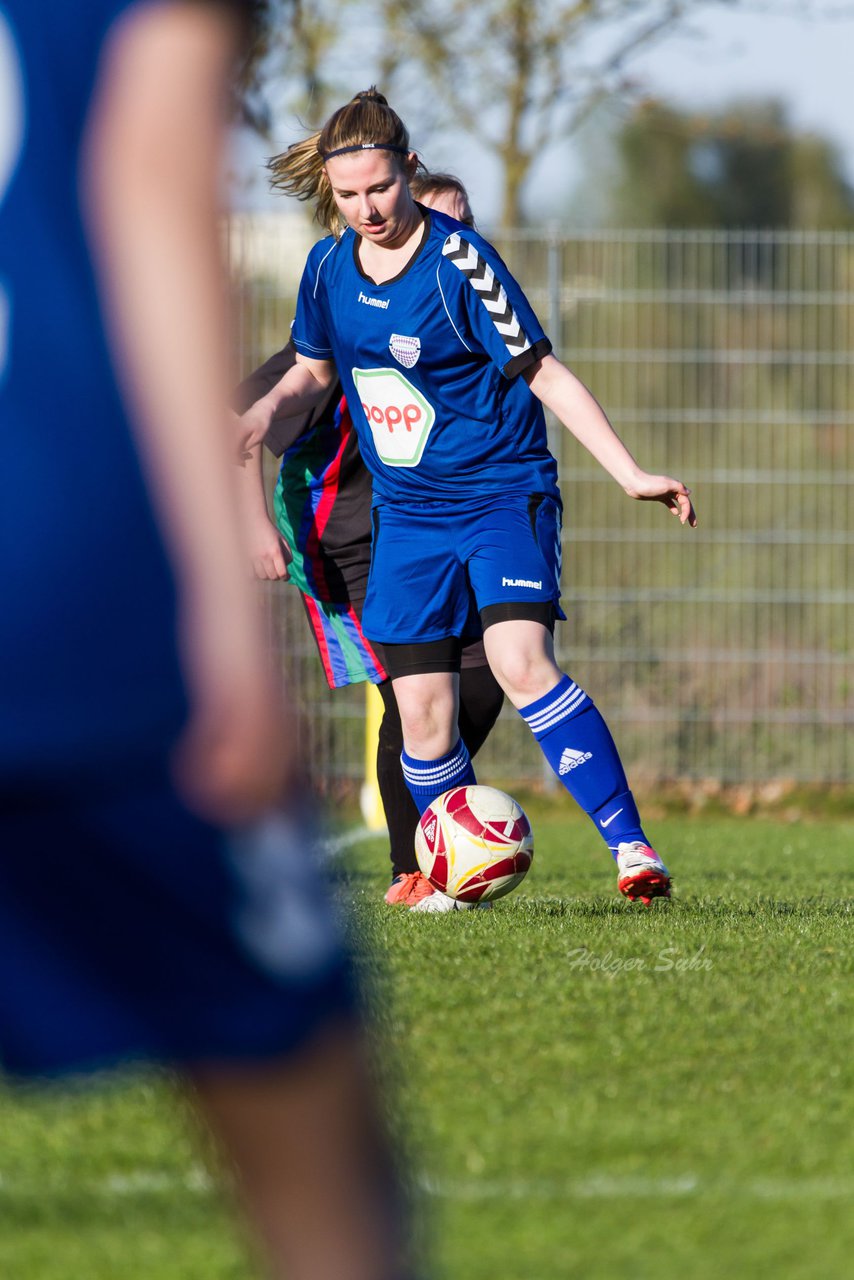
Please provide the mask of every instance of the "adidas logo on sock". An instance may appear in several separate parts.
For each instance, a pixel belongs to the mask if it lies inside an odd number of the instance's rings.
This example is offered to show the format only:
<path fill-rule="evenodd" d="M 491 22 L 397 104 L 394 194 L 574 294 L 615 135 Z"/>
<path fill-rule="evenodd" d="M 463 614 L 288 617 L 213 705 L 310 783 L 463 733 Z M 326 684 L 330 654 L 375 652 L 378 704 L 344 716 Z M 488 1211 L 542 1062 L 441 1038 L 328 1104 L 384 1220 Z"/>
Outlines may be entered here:
<path fill-rule="evenodd" d="M 592 759 L 592 753 L 580 751 L 570 748 L 565 748 L 562 754 L 559 765 L 559 774 L 562 776 Z"/>

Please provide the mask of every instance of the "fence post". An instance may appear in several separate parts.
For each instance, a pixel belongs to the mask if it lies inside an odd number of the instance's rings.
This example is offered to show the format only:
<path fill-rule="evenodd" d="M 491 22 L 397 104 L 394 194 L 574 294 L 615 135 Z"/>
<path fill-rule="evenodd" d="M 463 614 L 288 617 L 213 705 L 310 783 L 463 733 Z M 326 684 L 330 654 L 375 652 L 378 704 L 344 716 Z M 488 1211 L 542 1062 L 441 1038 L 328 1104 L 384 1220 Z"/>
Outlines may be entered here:
<path fill-rule="evenodd" d="M 548 302 L 548 335 L 555 353 L 559 358 L 562 348 L 562 328 L 561 305 L 562 275 L 562 242 L 558 224 L 552 222 L 547 229 L 547 280 Z M 558 462 L 558 472 L 560 477 L 561 442 L 563 427 L 549 410 L 546 415 L 548 448 Z M 541 779 L 544 790 L 548 793 L 557 790 L 557 780 L 547 760 L 543 757 L 541 769 Z"/>
<path fill-rule="evenodd" d="M 562 240 L 558 224 L 552 222 L 547 229 L 547 282 L 548 304 L 548 334 L 555 354 L 560 358 L 562 347 L 562 318 L 561 309 L 562 273 Z M 560 433 L 563 429 L 550 411 L 546 416 L 549 449 L 560 464 Z"/>

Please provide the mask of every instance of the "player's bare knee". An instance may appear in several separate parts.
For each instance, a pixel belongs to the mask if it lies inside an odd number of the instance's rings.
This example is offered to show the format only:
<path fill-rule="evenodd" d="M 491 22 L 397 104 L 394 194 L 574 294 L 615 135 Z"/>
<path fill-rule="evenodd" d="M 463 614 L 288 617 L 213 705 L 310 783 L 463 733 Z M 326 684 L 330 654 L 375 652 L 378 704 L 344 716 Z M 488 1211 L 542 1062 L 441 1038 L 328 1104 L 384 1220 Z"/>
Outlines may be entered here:
<path fill-rule="evenodd" d="M 408 706 L 405 711 L 401 706 L 401 720 L 404 744 L 407 753 L 418 759 L 432 759 L 447 753 L 455 744 L 459 735 L 455 720 L 453 704 L 446 705 L 442 702 L 429 701 Z"/>
<path fill-rule="evenodd" d="M 502 654 L 499 660 L 492 663 L 493 673 L 508 697 L 516 706 L 524 706 L 548 692 L 560 678 L 560 673 L 554 665 L 546 660 L 542 654 L 532 654 L 521 651 L 510 651 Z"/>

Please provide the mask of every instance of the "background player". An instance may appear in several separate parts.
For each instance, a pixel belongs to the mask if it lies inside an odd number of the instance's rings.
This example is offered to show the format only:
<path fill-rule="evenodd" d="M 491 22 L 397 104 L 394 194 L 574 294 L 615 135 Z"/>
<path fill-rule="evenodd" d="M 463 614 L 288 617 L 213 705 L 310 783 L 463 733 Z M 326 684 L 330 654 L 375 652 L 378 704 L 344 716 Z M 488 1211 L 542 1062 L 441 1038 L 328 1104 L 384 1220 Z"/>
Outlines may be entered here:
<path fill-rule="evenodd" d="M 383 666 L 382 645 L 366 642 L 360 625 L 370 562 L 371 530 L 371 480 L 361 456 L 340 382 L 336 381 L 314 410 L 297 417 L 275 417 L 264 443 L 278 456 L 284 456 L 274 494 L 275 525 L 269 519 L 263 485 L 260 445 L 252 451 L 241 477 L 252 563 L 257 578 L 275 580 L 288 577 L 299 587 L 329 686 L 333 688 L 364 680 L 376 681 L 385 706 L 378 737 L 377 778 L 389 832 L 392 883 L 385 897 L 388 903 L 412 906 L 435 891 L 419 870 L 413 844 L 419 814 L 399 767 L 404 741 L 394 692 Z M 471 755 L 476 754 L 497 719 L 504 696 L 487 663 L 481 637 L 465 642 L 461 655 L 459 726 Z M 470 227 L 475 223 L 462 181 L 452 175 L 418 173 L 409 184 L 413 194 L 423 205 L 445 211 Z M 243 411 L 274 386 L 297 359 L 291 342 L 240 385 L 235 406 Z"/>
<path fill-rule="evenodd" d="M 4 0 L 0 13 L 4 108 L 0 121 L 0 270 L 4 327 L 0 339 L 0 414 L 4 428 L 0 644 L 0 1049 L 6 1067 L 24 1075 L 75 1073 L 134 1058 L 177 1064 L 225 1151 L 276 1278 L 386 1280 L 406 1274 L 396 1248 L 400 1219 L 362 1052 L 349 968 L 306 850 L 308 834 L 293 805 L 278 807 L 296 783 L 284 739 L 288 717 L 265 659 L 262 628 L 246 581 L 224 405 L 227 361 L 216 215 L 227 79 L 238 37 L 237 5 L 166 0 L 156 5 L 115 0 L 74 7 L 61 0 Z"/>
<path fill-rule="evenodd" d="M 280 187 L 316 202 L 319 220 L 331 230 L 342 217 L 348 230 L 313 247 L 305 268 L 292 335 L 298 362 L 242 419 L 242 438 L 249 446 L 263 438 L 276 411 L 340 376 L 374 485 L 374 549 L 363 619 L 366 635 L 382 642 L 401 714 L 404 735 L 403 774 L 421 810 L 446 788 L 474 780 L 470 758 L 457 730 L 458 645 L 475 595 L 489 664 L 506 694 L 523 716 L 562 783 L 589 815 L 616 858 L 620 891 L 642 901 L 670 894 L 669 871 L 649 845 L 614 742 L 593 700 L 555 665 L 552 634 L 559 609 L 560 502 L 556 463 L 546 448 L 545 404 L 633 498 L 662 501 L 683 523 L 696 524 L 688 490 L 678 479 L 644 472 L 621 442 L 594 397 L 556 358 L 534 312 L 496 252 L 478 233 L 440 214 L 421 211 L 407 186 L 417 164 L 405 126 L 380 94 L 370 89 L 334 113 L 322 130 L 276 159 Z M 417 905 L 436 910 L 438 894 Z"/>

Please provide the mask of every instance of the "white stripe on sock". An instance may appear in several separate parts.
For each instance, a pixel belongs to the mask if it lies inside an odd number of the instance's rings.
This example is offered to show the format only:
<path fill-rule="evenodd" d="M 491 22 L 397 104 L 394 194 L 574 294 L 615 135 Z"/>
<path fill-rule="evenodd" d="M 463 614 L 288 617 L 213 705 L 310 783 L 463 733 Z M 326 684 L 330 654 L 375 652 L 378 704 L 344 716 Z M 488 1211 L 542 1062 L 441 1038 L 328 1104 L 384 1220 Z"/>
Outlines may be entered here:
<path fill-rule="evenodd" d="M 416 766 L 409 764 L 401 756 L 401 761 L 404 777 L 408 784 L 430 788 L 434 787 L 461 774 L 464 766 L 468 763 L 468 753 L 463 745 L 451 759 L 436 765 L 429 762 L 418 762 Z"/>
<path fill-rule="evenodd" d="M 551 703 L 530 716 L 523 716 L 530 729 L 535 735 L 540 734 L 570 716 L 587 698 L 587 694 L 572 682 L 569 687 L 562 692 L 561 696 L 557 698 Z"/>

